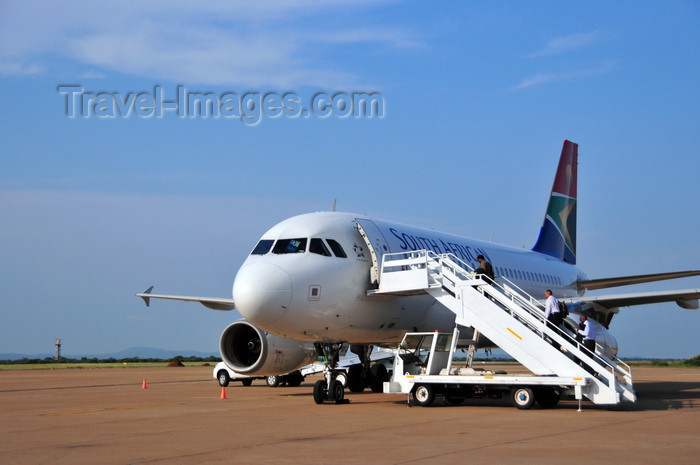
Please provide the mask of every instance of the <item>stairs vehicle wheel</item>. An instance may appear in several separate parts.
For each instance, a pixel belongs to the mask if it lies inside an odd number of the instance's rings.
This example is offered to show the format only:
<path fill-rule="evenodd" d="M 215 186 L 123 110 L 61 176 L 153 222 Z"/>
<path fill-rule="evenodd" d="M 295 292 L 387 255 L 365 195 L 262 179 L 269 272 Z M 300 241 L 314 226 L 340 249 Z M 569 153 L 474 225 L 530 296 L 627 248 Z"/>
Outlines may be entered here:
<path fill-rule="evenodd" d="M 520 386 L 512 389 L 511 392 L 511 400 L 514 406 L 519 409 L 528 409 L 532 406 L 535 401 L 535 396 L 533 390 L 528 387 Z"/>
<path fill-rule="evenodd" d="M 415 389 L 413 393 L 413 397 L 417 404 L 421 406 L 426 407 L 430 406 L 433 402 L 435 397 L 435 392 L 433 386 L 426 384 L 419 384 Z"/>

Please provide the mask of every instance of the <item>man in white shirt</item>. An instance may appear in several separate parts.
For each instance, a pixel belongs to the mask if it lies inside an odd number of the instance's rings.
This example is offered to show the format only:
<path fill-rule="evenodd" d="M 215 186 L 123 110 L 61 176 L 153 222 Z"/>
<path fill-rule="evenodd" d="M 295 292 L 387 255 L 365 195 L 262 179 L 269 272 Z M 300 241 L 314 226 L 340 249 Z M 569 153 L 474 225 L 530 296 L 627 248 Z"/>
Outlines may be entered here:
<path fill-rule="evenodd" d="M 546 298 L 545 309 L 545 319 L 549 321 L 556 327 L 560 327 L 562 323 L 562 315 L 560 311 L 558 299 L 552 295 L 552 290 L 547 289 L 544 294 Z"/>
<path fill-rule="evenodd" d="M 582 342 L 585 347 L 592 352 L 595 353 L 596 341 L 595 343 L 596 335 L 596 329 L 594 325 L 588 320 L 586 315 L 580 314 L 580 323 L 578 333 L 583 339 Z"/>

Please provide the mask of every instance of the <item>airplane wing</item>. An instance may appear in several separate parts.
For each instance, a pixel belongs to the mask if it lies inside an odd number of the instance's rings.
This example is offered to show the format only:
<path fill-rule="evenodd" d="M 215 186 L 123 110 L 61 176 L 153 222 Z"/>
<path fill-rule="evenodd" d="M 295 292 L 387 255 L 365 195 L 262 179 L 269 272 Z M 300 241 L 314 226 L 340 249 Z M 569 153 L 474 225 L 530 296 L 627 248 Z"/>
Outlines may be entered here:
<path fill-rule="evenodd" d="M 700 275 L 700 270 L 685 271 L 639 275 L 588 280 L 584 281 L 578 281 L 577 286 L 581 289 L 593 290 L 635 284 L 687 277 Z"/>
<path fill-rule="evenodd" d="M 153 287 L 153 285 L 142 293 L 135 294 L 136 296 L 141 297 L 148 307 L 150 304 L 150 298 L 160 299 L 186 301 L 189 302 L 198 302 L 206 307 L 214 310 L 227 311 L 234 309 L 234 301 L 231 299 L 209 298 L 205 297 L 183 296 L 151 294 Z"/>
<path fill-rule="evenodd" d="M 588 296 L 573 298 L 565 298 L 560 300 L 568 304 L 575 306 L 582 306 L 586 304 L 596 304 L 608 309 L 613 308 L 624 307 L 636 305 L 649 304 L 675 301 L 680 307 L 693 310 L 699 307 L 698 300 L 700 297 L 700 289 L 690 289 L 686 290 L 662 291 L 599 296 Z"/>

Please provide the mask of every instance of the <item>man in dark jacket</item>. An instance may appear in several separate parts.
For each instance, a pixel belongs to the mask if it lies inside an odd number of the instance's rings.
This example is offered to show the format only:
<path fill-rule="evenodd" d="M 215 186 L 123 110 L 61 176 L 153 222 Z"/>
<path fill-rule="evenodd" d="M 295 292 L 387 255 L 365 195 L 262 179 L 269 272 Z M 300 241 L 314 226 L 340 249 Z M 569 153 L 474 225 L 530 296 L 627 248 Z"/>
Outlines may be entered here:
<path fill-rule="evenodd" d="M 490 279 L 486 280 L 493 282 L 494 278 L 494 271 L 491 263 L 487 261 L 483 255 L 478 255 L 477 260 L 479 263 L 479 268 L 476 269 L 475 272 L 478 275 L 484 275 Z"/>

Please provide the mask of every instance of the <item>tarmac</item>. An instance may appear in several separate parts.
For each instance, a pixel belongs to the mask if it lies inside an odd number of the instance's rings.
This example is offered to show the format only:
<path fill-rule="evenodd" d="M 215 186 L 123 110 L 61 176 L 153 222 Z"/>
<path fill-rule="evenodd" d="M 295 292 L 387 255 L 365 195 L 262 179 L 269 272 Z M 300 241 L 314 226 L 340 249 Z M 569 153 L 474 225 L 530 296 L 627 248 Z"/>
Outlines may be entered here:
<path fill-rule="evenodd" d="M 470 400 L 459 406 L 445 406 L 440 399 L 431 407 L 407 407 L 406 396 L 366 392 L 345 394 L 350 403 L 315 405 L 311 389 L 318 376 L 308 377 L 301 386 L 271 388 L 258 379 L 249 388 L 235 382 L 225 389 L 227 399 L 221 399 L 222 389 L 212 377 L 211 367 L 106 369 L 17 370 L 0 372 L 0 464 L 269 464 L 409 464 L 414 463 L 543 464 L 590 463 L 679 464 L 700 463 L 700 369 L 654 368 L 633 368 L 638 402 L 610 409 L 585 402 L 581 413 L 575 400 L 562 401 L 556 409 L 517 410 L 507 399 Z"/>

